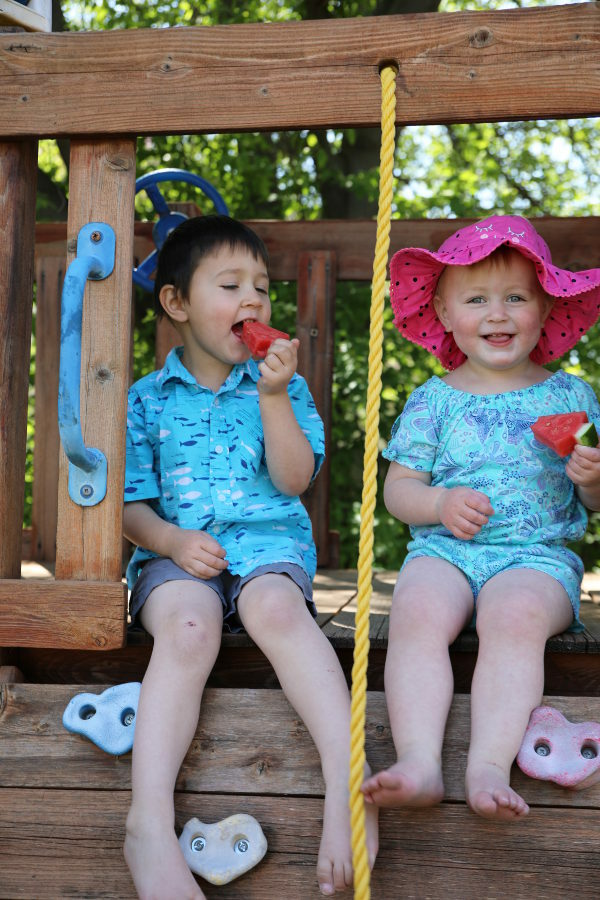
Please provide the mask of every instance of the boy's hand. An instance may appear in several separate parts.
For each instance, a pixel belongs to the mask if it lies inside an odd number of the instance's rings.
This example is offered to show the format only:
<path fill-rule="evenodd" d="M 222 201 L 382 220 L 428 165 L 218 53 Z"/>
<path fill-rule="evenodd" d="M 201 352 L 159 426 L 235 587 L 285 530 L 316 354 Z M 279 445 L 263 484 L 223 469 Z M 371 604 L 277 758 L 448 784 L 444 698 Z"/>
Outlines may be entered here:
<path fill-rule="evenodd" d="M 279 338 L 272 343 L 264 360 L 258 365 L 261 376 L 257 385 L 260 392 L 264 394 L 275 394 L 283 392 L 297 369 L 297 351 L 299 344 L 299 339 L 286 340 Z"/>
<path fill-rule="evenodd" d="M 493 515 L 494 511 L 488 497 L 483 493 L 467 487 L 457 487 L 443 490 L 437 503 L 437 510 L 442 524 L 456 537 L 463 540 L 471 540 L 489 520 L 489 516 Z"/>
<path fill-rule="evenodd" d="M 585 488 L 596 487 L 600 487 L 600 447 L 588 447 L 577 443 L 566 465 L 565 471 L 567 475 L 576 486 Z"/>
<path fill-rule="evenodd" d="M 226 569 L 228 564 L 225 558 L 225 550 L 209 533 L 197 530 L 177 528 L 171 541 L 170 556 L 174 562 L 191 575 L 199 578 L 206 579 L 219 575 Z"/>

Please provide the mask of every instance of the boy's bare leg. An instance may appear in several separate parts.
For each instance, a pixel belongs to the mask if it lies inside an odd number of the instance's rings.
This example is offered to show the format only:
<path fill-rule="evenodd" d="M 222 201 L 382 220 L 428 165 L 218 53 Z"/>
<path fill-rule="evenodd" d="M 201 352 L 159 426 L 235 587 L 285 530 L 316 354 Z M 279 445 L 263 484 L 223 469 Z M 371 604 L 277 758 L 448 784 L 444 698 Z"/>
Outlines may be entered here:
<path fill-rule="evenodd" d="M 472 810 L 484 817 L 508 821 L 523 817 L 529 810 L 527 804 L 510 786 L 510 769 L 519 749 L 532 711 L 541 702 L 543 691 L 545 642 L 549 637 L 566 629 L 572 622 L 572 608 L 565 590 L 553 577 L 533 569 L 516 569 L 497 574 L 484 585 L 477 600 L 477 627 L 479 638 L 479 653 L 472 684 L 471 701 L 471 739 L 466 776 L 466 799 Z"/>
<path fill-rule="evenodd" d="M 304 722 L 314 741 L 320 756 L 325 784 L 325 797 L 322 834 L 317 865 L 317 876 L 321 892 L 330 895 L 352 884 L 352 862 L 349 799 L 350 721 L 350 698 L 347 684 L 335 652 L 308 611 L 300 590 L 286 575 L 268 574 L 254 579 L 245 585 L 239 599 L 238 610 L 246 629 L 271 662 L 286 696 Z M 371 866 L 378 850 L 377 811 L 371 807 L 366 814 L 367 849 Z"/>
<path fill-rule="evenodd" d="M 144 626 L 154 637 L 154 647 L 142 685 L 136 719 L 132 764 L 132 802 L 128 816 L 124 852 L 138 895 L 143 900 L 198 900 L 205 897 L 185 861 L 174 830 L 174 788 L 178 772 L 195 732 L 203 689 L 220 647 L 222 623 L 222 604 L 216 593 L 209 588 L 191 581 L 170 581 L 154 589 L 143 607 L 141 618 Z"/>
<path fill-rule="evenodd" d="M 473 595 L 465 576 L 453 565 L 437 558 L 423 557 L 409 561 L 400 572 L 395 589 L 390 617 L 388 647 L 385 670 L 385 687 L 388 710 L 397 759 L 394 765 L 366 779 L 362 787 L 368 802 L 387 807 L 422 807 L 435 804 L 442 799 L 444 792 L 441 764 L 441 754 L 446 722 L 453 695 L 453 677 L 448 647 L 470 620 L 473 607 Z"/>

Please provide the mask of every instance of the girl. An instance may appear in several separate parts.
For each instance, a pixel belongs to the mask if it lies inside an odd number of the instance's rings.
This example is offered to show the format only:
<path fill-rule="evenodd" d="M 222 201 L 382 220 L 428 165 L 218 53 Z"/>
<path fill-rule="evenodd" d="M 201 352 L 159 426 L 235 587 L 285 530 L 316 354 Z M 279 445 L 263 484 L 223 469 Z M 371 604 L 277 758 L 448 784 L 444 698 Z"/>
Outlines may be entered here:
<path fill-rule="evenodd" d="M 514 820 L 528 814 L 528 805 L 510 786 L 510 771 L 532 711 L 542 698 L 544 647 L 549 637 L 570 627 L 579 629 L 579 594 L 584 565 L 565 544 L 582 536 L 588 523 L 585 508 L 600 510 L 600 448 L 576 447 L 567 462 L 535 440 L 530 427 L 540 415 L 581 410 L 600 428 L 600 408 L 591 387 L 563 370 L 553 374 L 543 366 L 571 349 L 600 313 L 600 268 L 575 274 L 553 267 L 548 247 L 529 222 L 521 217 L 495 216 L 457 231 L 435 254 L 423 249 L 401 249 L 391 261 L 391 299 L 399 332 L 435 353 L 449 373 L 429 380 L 413 393 L 395 424 L 384 456 L 391 461 L 385 485 L 385 503 L 391 514 L 410 525 L 412 539 L 394 591 L 385 675 L 386 692 L 397 763 L 365 780 L 362 788 L 368 801 L 383 806 L 428 806 L 444 796 L 440 751 L 454 688 L 448 646 L 475 617 L 480 646 L 471 695 L 472 727 L 466 777 L 466 801 L 475 812 L 487 818 Z"/>

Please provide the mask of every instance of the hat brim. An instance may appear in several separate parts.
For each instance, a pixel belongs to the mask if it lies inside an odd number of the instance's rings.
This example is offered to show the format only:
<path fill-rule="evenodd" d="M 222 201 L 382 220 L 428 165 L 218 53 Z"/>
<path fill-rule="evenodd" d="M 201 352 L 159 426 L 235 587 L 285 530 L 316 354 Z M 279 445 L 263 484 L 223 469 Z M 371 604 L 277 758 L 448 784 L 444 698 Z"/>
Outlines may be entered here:
<path fill-rule="evenodd" d="M 390 264 L 390 297 L 394 315 L 394 324 L 402 335 L 412 342 L 424 347 L 438 358 L 446 369 L 455 369 L 466 360 L 466 356 L 458 347 L 452 334 L 446 330 L 437 316 L 433 302 L 439 278 L 443 270 L 449 265 L 472 265 L 488 256 L 503 244 L 511 247 L 533 262 L 542 289 L 555 300 L 538 342 L 530 356 L 533 362 L 542 365 L 559 358 L 569 351 L 595 323 L 600 315 L 600 269 L 572 272 L 550 265 L 530 248 L 508 240 L 490 241 L 468 260 L 452 258 L 451 251 L 439 253 L 421 248 L 406 248 L 395 252 Z"/>

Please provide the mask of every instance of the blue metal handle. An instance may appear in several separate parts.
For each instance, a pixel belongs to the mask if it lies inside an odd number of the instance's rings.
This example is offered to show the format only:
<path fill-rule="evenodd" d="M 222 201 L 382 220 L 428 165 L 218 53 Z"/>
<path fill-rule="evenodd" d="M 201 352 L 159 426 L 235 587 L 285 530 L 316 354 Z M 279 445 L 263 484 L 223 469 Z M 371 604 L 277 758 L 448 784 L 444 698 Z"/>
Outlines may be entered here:
<path fill-rule="evenodd" d="M 77 505 L 90 506 L 98 504 L 105 497 L 107 482 L 107 459 L 99 449 L 85 446 L 80 423 L 80 395 L 82 316 L 84 292 L 87 279 L 101 280 L 112 274 L 115 257 L 115 233 L 108 224 L 93 222 L 83 227 L 78 234 L 76 259 L 68 267 L 64 280 L 61 302 L 61 339 L 59 377 L 58 418 L 61 441 L 69 462 L 69 496 Z"/>

